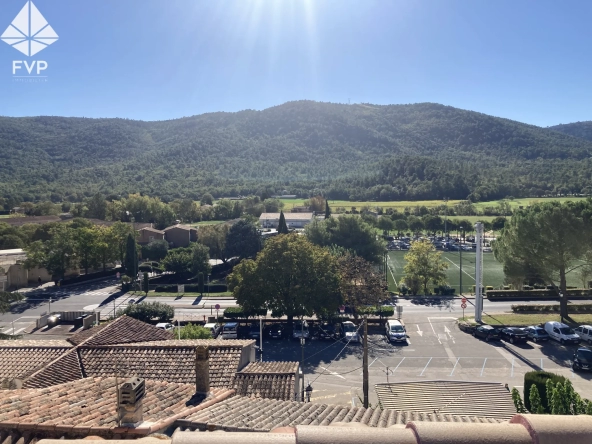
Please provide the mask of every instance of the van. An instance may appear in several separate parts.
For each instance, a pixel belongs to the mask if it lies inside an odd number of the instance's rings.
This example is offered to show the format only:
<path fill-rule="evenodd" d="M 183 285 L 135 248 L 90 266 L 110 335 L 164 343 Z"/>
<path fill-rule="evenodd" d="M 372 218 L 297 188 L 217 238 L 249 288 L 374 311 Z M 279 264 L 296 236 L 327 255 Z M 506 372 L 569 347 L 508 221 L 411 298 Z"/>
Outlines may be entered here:
<path fill-rule="evenodd" d="M 217 337 L 221 329 L 221 325 L 217 323 L 206 323 L 203 327 L 209 330 L 210 330 L 213 339 L 215 339 Z"/>
<path fill-rule="evenodd" d="M 385 325 L 385 334 L 388 340 L 394 342 L 407 342 L 407 337 L 405 329 L 401 322 L 396 320 L 388 320 Z"/>
<path fill-rule="evenodd" d="M 230 322 L 232 323 L 227 323 L 223 325 L 222 332 L 222 339 L 237 339 L 238 337 L 238 323 L 234 322 Z"/>
<path fill-rule="evenodd" d="M 562 344 L 569 343 L 578 344 L 580 341 L 580 337 L 567 325 L 556 321 L 546 322 L 544 327 L 546 331 L 552 339 L 558 341 Z"/>
<path fill-rule="evenodd" d="M 592 326 L 588 325 L 582 325 L 575 329 L 575 333 L 579 336 L 582 341 L 587 341 L 591 346 L 592 344 Z"/>
<path fill-rule="evenodd" d="M 309 330 L 307 321 L 294 320 L 293 325 L 292 339 L 297 340 L 304 338 L 305 340 L 309 339 Z"/>

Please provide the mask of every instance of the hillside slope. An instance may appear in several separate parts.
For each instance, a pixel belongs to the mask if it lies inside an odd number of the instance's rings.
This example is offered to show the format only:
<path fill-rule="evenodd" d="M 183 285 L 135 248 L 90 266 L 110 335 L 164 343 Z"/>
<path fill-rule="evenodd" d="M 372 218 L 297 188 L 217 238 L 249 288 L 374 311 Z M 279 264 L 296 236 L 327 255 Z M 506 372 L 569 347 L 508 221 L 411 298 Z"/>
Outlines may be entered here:
<path fill-rule="evenodd" d="M 557 132 L 479 113 L 431 103 L 379 106 L 367 104 L 349 105 L 300 101 L 288 103 L 261 111 L 248 110 L 235 113 L 213 113 L 168 121 L 146 122 L 118 119 L 95 119 L 54 117 L 0 118 L 0 194 L 30 200 L 78 200 L 97 191 L 114 195 L 137 192 L 160 196 L 166 200 L 178 197 L 195 197 L 207 190 L 217 195 L 247 194 L 268 186 L 270 192 L 286 188 L 295 193 L 305 193 L 314 189 L 330 190 L 341 197 L 386 198 L 418 198 L 465 197 L 476 191 L 489 197 L 499 194 L 528 195 L 533 189 L 545 192 L 563 187 L 578 189 L 591 185 L 585 181 L 592 143 Z M 501 180 L 505 188 L 485 193 L 485 186 Z M 537 171 L 531 182 L 523 180 L 530 170 Z"/>
<path fill-rule="evenodd" d="M 562 124 L 550 127 L 548 128 L 554 131 L 560 132 L 571 136 L 581 138 L 592 142 L 592 121 L 584 121 L 582 122 L 578 122 L 566 124 Z"/>

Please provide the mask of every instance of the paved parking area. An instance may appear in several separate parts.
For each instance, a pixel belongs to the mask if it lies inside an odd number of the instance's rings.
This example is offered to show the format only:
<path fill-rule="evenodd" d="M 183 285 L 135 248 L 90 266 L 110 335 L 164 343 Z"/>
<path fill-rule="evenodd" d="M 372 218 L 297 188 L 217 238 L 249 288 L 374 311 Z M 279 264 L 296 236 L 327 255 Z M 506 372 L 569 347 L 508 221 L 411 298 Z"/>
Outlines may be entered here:
<path fill-rule="evenodd" d="M 405 321 L 409 337 L 408 344 L 390 344 L 378 328 L 371 329 L 369 336 L 369 371 L 371 392 L 375 383 L 399 381 L 434 380 L 454 380 L 507 383 L 511 387 L 522 389 L 524 374 L 529 371 L 543 369 L 568 377 L 582 396 L 592 399 L 592 373 L 574 373 L 571 369 L 571 358 L 577 346 L 563 346 L 553 341 L 541 344 L 528 343 L 512 345 L 503 341 L 485 342 L 461 331 L 457 328 L 454 317 L 445 315 L 430 317 L 416 316 Z M 304 364 L 305 380 L 313 385 L 313 398 L 320 402 L 339 403 L 359 402 L 362 384 L 362 347 L 358 344 L 346 345 L 340 341 L 336 342 L 311 341 L 304 346 Z M 301 360 L 303 350 L 298 342 L 286 340 L 276 341 L 264 340 L 264 360 Z M 372 392 L 371 402 L 378 401 Z"/>

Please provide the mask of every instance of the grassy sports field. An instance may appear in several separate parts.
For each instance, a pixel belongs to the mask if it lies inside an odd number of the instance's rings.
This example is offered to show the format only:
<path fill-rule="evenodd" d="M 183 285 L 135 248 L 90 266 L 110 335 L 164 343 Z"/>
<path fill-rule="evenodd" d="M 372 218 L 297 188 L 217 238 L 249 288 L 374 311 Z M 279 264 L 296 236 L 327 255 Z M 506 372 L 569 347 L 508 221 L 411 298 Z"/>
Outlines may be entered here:
<path fill-rule="evenodd" d="M 502 265 L 497 261 L 492 253 L 483 253 L 483 282 L 484 286 L 492 286 L 495 288 L 502 286 L 504 282 L 504 276 Z M 404 258 L 407 251 L 390 251 L 388 255 L 389 274 L 388 272 L 389 290 L 395 291 L 397 287 L 404 275 L 404 267 L 406 262 Z M 472 286 L 475 285 L 475 261 L 476 253 L 472 252 L 462 252 L 462 283 L 463 293 L 473 293 Z M 461 258 L 459 251 L 442 252 L 443 259 L 448 263 L 449 267 L 447 271 L 447 279 L 450 286 L 456 289 L 456 293 L 459 294 L 460 282 L 460 266 Z M 569 285 L 581 287 L 581 283 L 576 274 L 567 274 L 567 284 Z"/>
<path fill-rule="evenodd" d="M 354 202 L 338 200 L 329 200 L 330 206 L 334 209 L 338 207 L 345 207 L 347 211 L 354 207 L 358 210 L 364 206 L 375 207 L 382 207 L 383 209 L 394 208 L 401 212 L 407 207 L 412 208 L 416 206 L 425 206 L 429 208 L 445 204 L 443 200 L 409 201 L 398 201 L 382 202 L 362 201 Z M 536 202 L 557 201 L 561 202 L 585 199 L 585 197 L 550 197 L 548 198 L 523 198 L 510 200 L 508 201 L 512 209 L 517 209 L 521 206 L 527 206 Z M 289 210 L 293 207 L 303 205 L 305 199 L 281 199 L 285 204 L 284 209 Z M 495 206 L 501 201 L 497 201 L 479 202 L 473 205 L 479 210 L 489 206 Z M 449 200 L 447 205 L 452 206 L 460 202 L 459 200 Z"/>

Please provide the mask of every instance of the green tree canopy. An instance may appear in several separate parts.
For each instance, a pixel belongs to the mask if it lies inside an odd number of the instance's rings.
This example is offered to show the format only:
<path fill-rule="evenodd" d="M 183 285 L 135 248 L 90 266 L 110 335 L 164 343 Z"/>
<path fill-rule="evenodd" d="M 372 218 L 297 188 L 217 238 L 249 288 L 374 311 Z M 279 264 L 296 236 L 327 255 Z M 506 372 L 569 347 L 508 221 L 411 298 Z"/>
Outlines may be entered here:
<path fill-rule="evenodd" d="M 332 218 L 322 221 L 314 221 L 306 227 L 306 236 L 313 243 L 320 246 L 324 246 L 337 245 L 352 251 L 357 255 L 372 263 L 381 263 L 385 248 L 382 241 L 378 240 L 374 229 L 369 225 L 361 220 L 361 218 L 353 215 L 344 215 L 337 218 Z"/>
<path fill-rule="evenodd" d="M 226 253 L 226 239 L 230 228 L 228 224 L 216 224 L 214 225 L 208 225 L 200 226 L 198 233 L 198 242 L 208 247 L 210 257 L 221 260 L 226 263 L 228 257 Z"/>
<path fill-rule="evenodd" d="M 264 248 L 257 256 L 256 260 L 245 260 L 236 266 L 227 279 L 229 286 L 239 305 L 251 313 L 262 308 L 270 310 L 277 316 L 287 316 L 291 328 L 294 317 L 308 316 L 336 311 L 341 301 L 339 287 L 339 278 L 336 260 L 327 250 L 314 245 L 303 236 L 293 233 L 287 235 L 273 237 L 267 241 Z"/>
<path fill-rule="evenodd" d="M 442 285 L 446 283 L 446 271 L 449 265 L 443 261 L 441 257 L 441 252 L 437 252 L 434 246 L 429 240 L 424 239 L 418 241 L 412 242 L 409 252 L 405 255 L 406 264 L 404 268 L 405 276 L 405 283 L 412 291 L 417 289 L 417 284 L 424 294 L 429 294 L 428 285 L 431 283 L 435 285 Z"/>
<path fill-rule="evenodd" d="M 195 325 L 191 323 L 186 324 L 188 325 L 183 326 L 180 330 L 180 339 L 212 339 L 212 335 L 210 330 L 199 325 Z"/>
<path fill-rule="evenodd" d="M 169 250 L 165 258 L 161 261 L 161 265 L 163 266 L 166 271 L 177 273 L 187 273 L 191 271 L 193 264 L 193 255 L 191 249 L 179 248 Z"/>
<path fill-rule="evenodd" d="M 241 259 L 255 257 L 260 248 L 260 236 L 254 223 L 242 219 L 230 227 L 226 239 L 226 252 L 225 254 L 227 258 L 238 257 Z"/>
<path fill-rule="evenodd" d="M 191 270 L 192 274 L 197 276 L 199 273 L 203 273 L 203 275 L 209 275 L 211 270 L 211 266 L 209 262 L 210 258 L 209 253 L 209 249 L 204 245 L 197 243 L 192 247 L 191 262 Z"/>
<path fill-rule="evenodd" d="M 138 269 L 138 257 L 136 245 L 135 237 L 130 233 L 127 238 L 126 243 L 125 266 L 125 270 L 127 275 L 133 280 L 137 279 Z"/>
<path fill-rule="evenodd" d="M 558 292 L 567 295 L 566 275 L 587 263 L 592 243 L 592 202 L 588 200 L 584 202 L 551 202 L 533 205 L 522 210 L 518 210 L 506 224 L 501 234 L 493 245 L 494 253 L 497 260 L 503 264 L 504 273 L 508 279 L 516 281 L 542 282 L 555 286 Z M 560 301 L 561 316 L 568 317 L 567 297 L 562 297 Z"/>
<path fill-rule="evenodd" d="M 117 316 L 126 315 L 147 323 L 156 322 L 170 322 L 174 317 L 174 308 L 168 304 L 157 302 L 142 302 L 137 304 L 130 304 L 125 309 L 117 311 Z"/>

